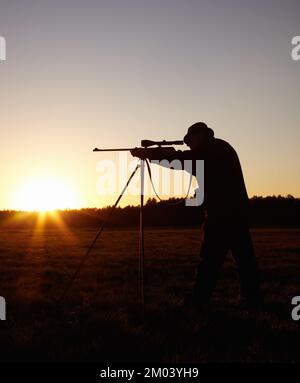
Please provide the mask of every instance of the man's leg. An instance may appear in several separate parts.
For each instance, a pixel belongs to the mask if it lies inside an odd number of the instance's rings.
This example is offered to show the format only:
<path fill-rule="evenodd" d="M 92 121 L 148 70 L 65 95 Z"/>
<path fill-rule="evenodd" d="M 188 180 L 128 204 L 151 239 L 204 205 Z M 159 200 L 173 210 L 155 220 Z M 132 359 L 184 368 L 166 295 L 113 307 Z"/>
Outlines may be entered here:
<path fill-rule="evenodd" d="M 263 302 L 263 296 L 260 285 L 260 280 L 259 271 L 255 255 L 250 232 L 248 227 L 245 223 L 240 225 L 234 225 L 231 232 L 231 246 L 232 254 L 237 264 L 239 273 L 240 281 L 241 299 L 251 306 L 252 305 L 261 305 Z"/>
<path fill-rule="evenodd" d="M 204 235 L 204 239 L 200 253 L 201 261 L 197 270 L 195 283 L 193 291 L 192 298 L 194 304 L 204 305 L 208 303 L 215 287 L 216 286 L 220 271 L 222 267 L 227 253 L 229 249 L 229 239 L 227 235 L 227 230 L 221 225 L 206 224 Z"/>

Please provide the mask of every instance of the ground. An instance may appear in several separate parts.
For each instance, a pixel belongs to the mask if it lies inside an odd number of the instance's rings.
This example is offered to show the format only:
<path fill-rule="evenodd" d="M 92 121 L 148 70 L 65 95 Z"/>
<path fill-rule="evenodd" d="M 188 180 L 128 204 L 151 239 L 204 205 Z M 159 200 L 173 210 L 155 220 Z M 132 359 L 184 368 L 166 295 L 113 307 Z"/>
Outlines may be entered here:
<path fill-rule="evenodd" d="M 201 242 L 201 233 L 199 229 L 161 228 L 145 229 L 145 312 L 143 316 L 139 301 L 138 260 L 138 229 L 107 229 L 100 238 L 90 259 L 81 272 L 61 306 L 57 301 L 85 250 L 95 234 L 95 229 L 61 229 L 12 230 L 4 229 L 0 232 L 0 295 L 7 299 L 7 321 L 0 321 L 0 360 L 19 361 L 88 361 L 111 362 L 115 361 L 180 362 L 257 362 L 300 362 L 300 324 L 291 319 L 291 298 L 300 294 L 300 229 L 253 229 L 252 234 L 262 273 L 263 287 L 266 297 L 266 307 L 263 313 L 240 311 L 233 306 L 238 293 L 238 282 L 234 264 L 229 256 L 214 296 L 211 309 L 206 314 L 198 314 L 182 307 L 182 301 L 192 285 Z"/>

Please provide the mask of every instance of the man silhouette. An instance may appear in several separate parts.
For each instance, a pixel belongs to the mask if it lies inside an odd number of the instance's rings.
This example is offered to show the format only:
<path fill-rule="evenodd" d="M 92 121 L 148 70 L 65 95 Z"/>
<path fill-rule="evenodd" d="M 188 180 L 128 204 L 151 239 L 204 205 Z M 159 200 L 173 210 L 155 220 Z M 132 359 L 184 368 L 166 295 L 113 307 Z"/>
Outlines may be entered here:
<path fill-rule="evenodd" d="M 217 282 L 218 277 L 228 252 L 230 250 L 237 264 L 240 280 L 240 302 L 242 307 L 249 308 L 256 308 L 261 306 L 263 300 L 260 285 L 259 273 L 248 224 L 248 197 L 238 156 L 234 149 L 226 142 L 214 137 L 214 132 L 204 122 L 198 122 L 189 127 L 188 131 L 184 138 L 184 142 L 189 146 L 191 150 L 181 151 L 171 148 L 138 148 L 131 151 L 132 155 L 143 159 L 172 161 L 178 159 L 182 162 L 186 160 L 192 160 L 193 166 L 192 172 L 195 176 L 195 161 L 204 159 L 204 207 L 206 211 L 206 218 L 204 226 L 204 238 L 200 253 L 201 261 L 197 269 L 194 287 L 191 295 L 186 300 L 186 304 L 199 309 L 207 306 Z"/>

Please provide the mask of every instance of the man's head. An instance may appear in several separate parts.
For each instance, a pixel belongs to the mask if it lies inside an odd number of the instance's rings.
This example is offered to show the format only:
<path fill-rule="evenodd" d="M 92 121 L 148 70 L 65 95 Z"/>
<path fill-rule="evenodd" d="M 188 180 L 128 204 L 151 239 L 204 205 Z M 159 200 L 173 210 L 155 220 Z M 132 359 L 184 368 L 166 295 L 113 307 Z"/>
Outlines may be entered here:
<path fill-rule="evenodd" d="M 206 144 L 208 141 L 214 137 L 214 131 L 210 128 L 203 122 L 197 122 L 188 128 L 188 131 L 183 140 L 184 140 L 185 144 L 189 146 L 192 150 L 199 148 Z"/>

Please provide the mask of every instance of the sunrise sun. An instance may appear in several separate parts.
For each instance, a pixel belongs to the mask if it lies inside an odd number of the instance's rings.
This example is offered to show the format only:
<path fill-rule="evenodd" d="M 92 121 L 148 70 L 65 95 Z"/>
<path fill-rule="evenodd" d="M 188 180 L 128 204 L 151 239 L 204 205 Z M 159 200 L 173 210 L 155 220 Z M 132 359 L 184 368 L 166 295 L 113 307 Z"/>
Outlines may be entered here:
<path fill-rule="evenodd" d="M 58 209 L 77 208 L 78 204 L 73 190 L 64 182 L 58 179 L 49 177 L 47 178 L 40 178 L 34 179 L 23 185 L 16 193 L 14 204 L 18 210 L 35 211 L 42 211 L 40 212 L 50 211 Z"/>

